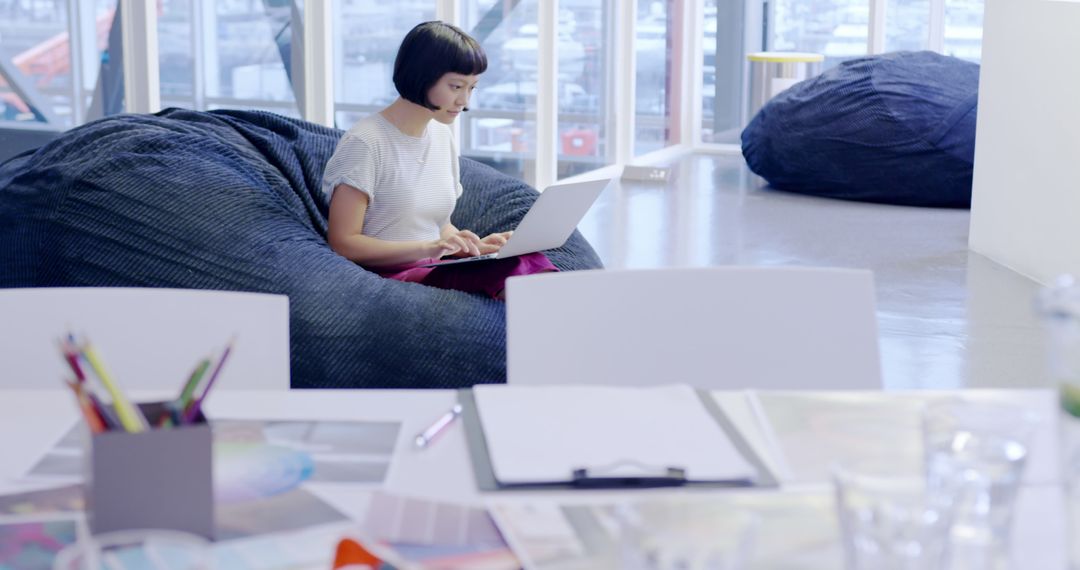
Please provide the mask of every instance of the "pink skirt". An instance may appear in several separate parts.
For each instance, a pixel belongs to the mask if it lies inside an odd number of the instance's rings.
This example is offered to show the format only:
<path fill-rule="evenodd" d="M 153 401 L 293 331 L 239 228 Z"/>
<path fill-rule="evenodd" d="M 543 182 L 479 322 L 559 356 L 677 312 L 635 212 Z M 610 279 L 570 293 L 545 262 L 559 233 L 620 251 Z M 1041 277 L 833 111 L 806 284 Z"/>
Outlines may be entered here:
<path fill-rule="evenodd" d="M 420 283 L 435 287 L 485 295 L 495 298 L 504 290 L 506 278 L 516 276 L 559 271 L 543 253 L 537 252 L 529 254 L 500 259 L 431 267 L 419 267 L 436 260 L 426 259 L 403 265 L 374 268 L 369 269 L 384 277 L 401 281 Z"/>

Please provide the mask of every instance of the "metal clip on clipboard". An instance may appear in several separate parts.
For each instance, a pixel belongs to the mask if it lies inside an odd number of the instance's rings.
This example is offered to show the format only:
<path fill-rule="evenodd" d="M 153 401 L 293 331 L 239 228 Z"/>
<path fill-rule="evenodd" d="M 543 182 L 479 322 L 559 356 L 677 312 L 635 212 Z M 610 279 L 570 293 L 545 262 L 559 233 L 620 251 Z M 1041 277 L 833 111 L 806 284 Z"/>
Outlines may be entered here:
<path fill-rule="evenodd" d="M 645 465 L 635 461 L 624 460 L 610 465 L 592 469 L 580 468 L 573 470 L 570 485 L 576 488 L 595 489 L 620 488 L 649 488 L 681 486 L 687 484 L 686 469 L 674 467 L 661 468 Z M 631 467 L 636 472 L 627 472 L 626 467 Z"/>

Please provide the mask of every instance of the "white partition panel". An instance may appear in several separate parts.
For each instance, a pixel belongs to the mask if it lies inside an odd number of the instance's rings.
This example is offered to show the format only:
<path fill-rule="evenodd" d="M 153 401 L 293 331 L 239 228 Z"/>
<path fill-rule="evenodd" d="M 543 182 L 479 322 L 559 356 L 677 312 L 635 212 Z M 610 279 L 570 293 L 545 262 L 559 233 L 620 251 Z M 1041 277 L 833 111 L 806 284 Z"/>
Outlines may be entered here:
<path fill-rule="evenodd" d="M 510 384 L 605 384 L 635 386 L 683 383 L 706 389 L 881 389 L 881 378 L 873 274 L 864 270 L 798 267 L 749 267 L 730 266 L 652 270 L 594 270 L 515 277 L 507 280 L 507 377 Z"/>
<path fill-rule="evenodd" d="M 231 339 L 236 341 L 215 385 L 227 389 L 288 389 L 290 384 L 288 298 L 282 295 L 194 290 L 123 288 L 28 288 L 0 290 L 0 361 L 5 364 L 0 376 L 0 388 L 63 388 L 62 380 L 73 377 L 56 343 L 69 331 L 90 340 L 114 381 L 123 389 L 180 389 L 197 363 L 205 357 L 220 353 Z"/>
<path fill-rule="evenodd" d="M 1080 274 L 1080 73 L 1076 58 L 1080 52 L 1080 3 L 1056 0 L 990 0 L 986 2 L 970 242 L 970 248 L 996 261 L 1044 283 L 1061 273 Z"/>

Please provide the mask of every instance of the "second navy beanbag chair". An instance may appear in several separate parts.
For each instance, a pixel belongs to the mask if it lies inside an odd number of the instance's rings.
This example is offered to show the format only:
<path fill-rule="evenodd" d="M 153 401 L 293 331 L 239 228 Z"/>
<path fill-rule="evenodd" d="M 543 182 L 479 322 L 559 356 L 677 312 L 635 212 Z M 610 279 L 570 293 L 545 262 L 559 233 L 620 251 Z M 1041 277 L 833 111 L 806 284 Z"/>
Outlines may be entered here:
<path fill-rule="evenodd" d="M 901 205 L 970 208 L 979 74 L 979 65 L 928 51 L 893 53 L 851 60 L 782 92 L 762 108 L 742 133 L 742 151 L 750 168 L 777 189 L 817 196 Z"/>

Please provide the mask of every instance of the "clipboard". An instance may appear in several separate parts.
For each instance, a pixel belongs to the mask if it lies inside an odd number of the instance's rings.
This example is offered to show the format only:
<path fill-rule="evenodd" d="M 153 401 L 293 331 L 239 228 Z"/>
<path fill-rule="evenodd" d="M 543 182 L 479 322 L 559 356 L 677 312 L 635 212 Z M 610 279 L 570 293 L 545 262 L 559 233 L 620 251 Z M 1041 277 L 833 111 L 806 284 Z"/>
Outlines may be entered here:
<path fill-rule="evenodd" d="M 721 428 L 744 459 L 754 467 L 756 475 L 750 478 L 727 480 L 701 480 L 687 479 L 684 471 L 676 466 L 656 466 L 651 473 L 633 476 L 609 475 L 602 469 L 577 469 L 564 480 L 546 482 L 512 483 L 501 482 L 496 477 L 475 398 L 471 387 L 458 390 L 458 401 L 462 407 L 461 418 L 478 489 L 482 491 L 514 490 L 615 489 L 661 488 L 665 487 L 744 488 L 753 487 L 770 488 L 779 486 L 776 476 L 742 435 L 706 390 L 694 390 L 703 407 Z"/>

